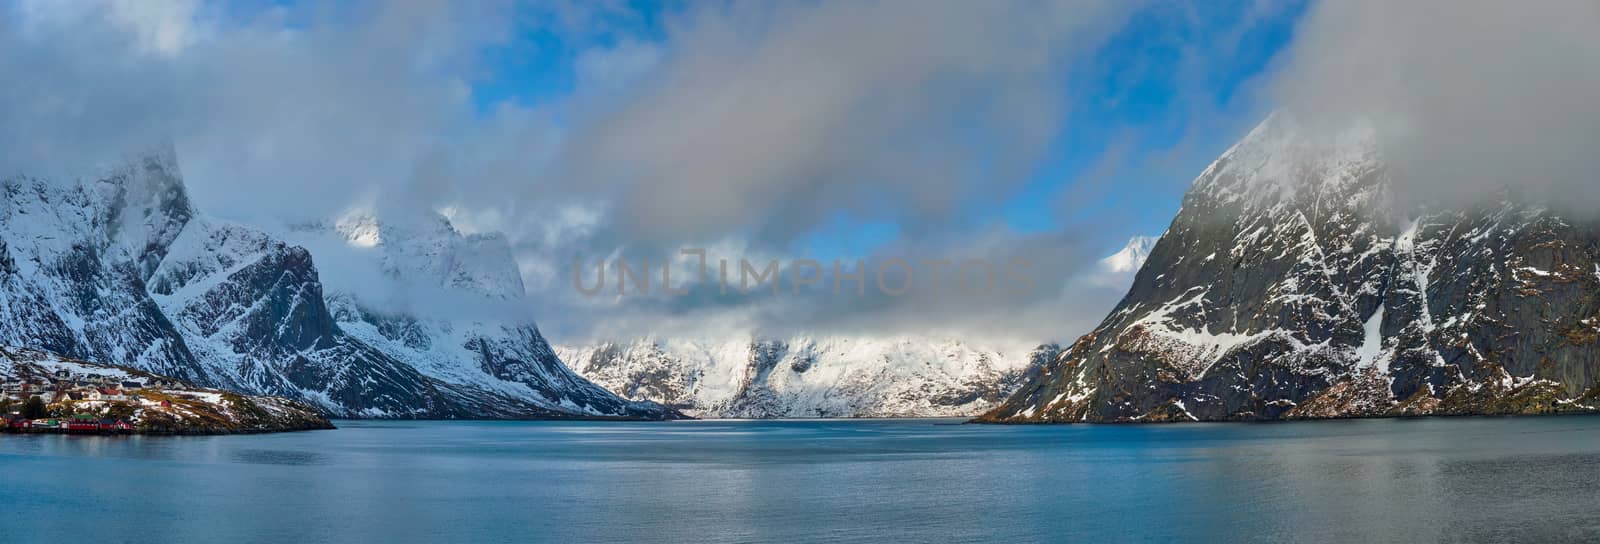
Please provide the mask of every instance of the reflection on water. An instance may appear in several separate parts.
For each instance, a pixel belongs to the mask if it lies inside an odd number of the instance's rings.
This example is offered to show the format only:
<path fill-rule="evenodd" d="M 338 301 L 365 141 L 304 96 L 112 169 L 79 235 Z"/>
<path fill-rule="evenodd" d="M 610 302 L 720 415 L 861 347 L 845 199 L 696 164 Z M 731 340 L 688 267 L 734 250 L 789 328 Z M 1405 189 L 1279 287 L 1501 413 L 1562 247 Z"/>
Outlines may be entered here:
<path fill-rule="evenodd" d="M 321 463 L 324 458 L 321 454 L 313 452 L 284 450 L 239 449 L 231 453 L 231 459 L 236 462 L 254 464 L 310 465 Z"/>
<path fill-rule="evenodd" d="M 681 542 L 1158 540 L 1201 539 L 1395 541 L 1588 539 L 1600 533 L 1600 515 L 1592 507 L 1600 475 L 1600 417 L 1569 417 L 1348 421 L 1282 424 L 1200 424 L 1157 426 L 961 426 L 926 420 L 624 423 L 590 422 L 342 422 L 338 431 L 223 437 L 0 436 L 0 501 L 11 513 L 0 526 L 0 541 L 93 540 L 242 541 L 677 541 Z M 70 515 L 90 515 L 96 524 L 60 523 Z"/>

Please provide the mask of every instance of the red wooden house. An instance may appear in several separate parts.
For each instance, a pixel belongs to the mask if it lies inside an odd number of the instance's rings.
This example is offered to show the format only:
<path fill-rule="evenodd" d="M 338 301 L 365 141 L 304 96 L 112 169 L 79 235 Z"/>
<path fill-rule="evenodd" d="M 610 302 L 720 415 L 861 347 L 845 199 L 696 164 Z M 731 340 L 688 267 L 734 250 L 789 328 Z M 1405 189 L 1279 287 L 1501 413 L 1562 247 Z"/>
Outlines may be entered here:
<path fill-rule="evenodd" d="M 65 426 L 66 430 L 71 431 L 97 431 L 101 430 L 101 423 L 99 419 L 90 415 L 77 415 L 66 421 Z"/>

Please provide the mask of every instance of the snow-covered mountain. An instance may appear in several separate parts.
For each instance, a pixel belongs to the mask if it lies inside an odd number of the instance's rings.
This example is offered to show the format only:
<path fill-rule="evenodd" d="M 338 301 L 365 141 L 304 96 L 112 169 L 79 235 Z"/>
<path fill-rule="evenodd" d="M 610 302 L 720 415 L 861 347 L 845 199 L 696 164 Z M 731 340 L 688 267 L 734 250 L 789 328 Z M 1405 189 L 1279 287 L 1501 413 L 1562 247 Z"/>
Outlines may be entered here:
<path fill-rule="evenodd" d="M 310 252 L 249 227 L 205 217 L 194 209 L 186 194 L 171 148 L 139 156 L 96 179 L 73 182 L 16 177 L 0 181 L 6 200 L 0 204 L 0 343 L 44 350 L 71 357 L 138 368 L 200 385 L 307 400 L 333 415 L 363 417 L 510 418 L 592 416 L 661 417 L 666 413 L 654 405 L 624 401 L 562 369 L 529 321 L 492 340 L 482 335 L 432 336 L 415 342 L 479 341 L 461 350 L 479 355 L 453 363 L 476 366 L 518 386 L 453 378 L 437 361 L 418 362 L 410 352 L 377 342 L 357 326 L 353 334 L 335 315 L 349 315 L 338 296 L 327 298 Z M 402 254 L 406 261 L 450 286 L 488 295 L 511 290 L 503 271 L 482 274 L 461 273 L 456 261 L 420 251 Z M 486 242 L 465 240 L 451 257 L 468 257 Z"/>
<path fill-rule="evenodd" d="M 1156 242 L 1157 238 L 1149 236 L 1137 236 L 1130 239 L 1124 248 L 1100 261 L 1101 266 L 1107 273 L 1119 275 L 1132 275 L 1143 265 Z"/>
<path fill-rule="evenodd" d="M 562 357 L 586 377 L 629 398 L 654 400 L 702 418 L 922 417 L 973 415 L 993 406 L 1021 384 L 1032 368 L 1053 357 L 1060 348 L 1050 345 L 999 350 L 954 340 L 906 337 L 900 338 L 795 337 L 776 339 L 740 336 L 720 339 L 639 339 L 624 343 L 610 342 L 575 348 L 557 348 Z"/>
<path fill-rule="evenodd" d="M 1046 361 L 1054 359 L 1061 348 L 1054 344 L 1020 344 L 1004 346 L 976 339 L 911 336 L 856 337 L 833 335 L 801 335 L 779 338 L 743 333 L 719 337 L 689 338 L 639 338 L 575 346 L 557 346 L 557 351 L 578 373 L 626 397 L 657 401 L 698 417 L 719 418 L 896 417 L 944 417 L 976 415 L 998 405 Z M 1155 239 L 1138 235 L 1080 279 L 1084 288 L 1125 290 Z"/>
<path fill-rule="evenodd" d="M 1600 223 L 1592 217 L 1566 216 L 1507 194 L 1468 208 L 1398 204 L 1374 131 L 1357 121 L 1340 131 L 1313 131 L 1284 113 L 1265 121 L 1199 175 L 1167 232 L 1155 244 L 1125 298 L 1095 330 L 1081 338 L 1006 402 L 980 419 L 999 422 L 1079 421 L 1243 420 L 1421 414 L 1526 413 L 1593 409 L 1600 391 Z"/>
<path fill-rule="evenodd" d="M 321 235 L 331 236 L 358 254 L 365 253 L 386 276 L 400 281 L 474 293 L 488 298 L 504 300 L 521 298 L 525 295 L 521 277 L 506 239 L 498 233 L 461 234 L 443 215 L 423 211 L 394 221 L 382 221 L 372 213 L 358 210 L 330 222 L 298 225 L 291 229 L 292 234 Z"/>
<path fill-rule="evenodd" d="M 348 267 L 370 269 L 374 274 L 335 275 L 326 280 L 326 301 L 337 327 L 360 341 L 410 365 L 429 377 L 539 404 L 546 409 L 595 416 L 620 415 L 659 417 L 669 415 L 654 403 L 627 401 L 574 373 L 562 363 L 533 322 L 524 303 L 524 288 L 507 240 L 499 234 L 461 234 L 444 217 L 432 212 L 389 222 L 359 211 L 330 222 L 296 225 L 285 235 Z"/>
<path fill-rule="evenodd" d="M 7 344 L 41 349 L 80 359 L 114 362 L 197 383 L 216 383 L 143 286 L 194 213 L 177 179 L 170 153 L 155 153 L 107 173 L 101 180 L 62 185 L 28 177 L 12 177 L 0 181 L 5 198 L 0 203 L 0 338 Z"/>

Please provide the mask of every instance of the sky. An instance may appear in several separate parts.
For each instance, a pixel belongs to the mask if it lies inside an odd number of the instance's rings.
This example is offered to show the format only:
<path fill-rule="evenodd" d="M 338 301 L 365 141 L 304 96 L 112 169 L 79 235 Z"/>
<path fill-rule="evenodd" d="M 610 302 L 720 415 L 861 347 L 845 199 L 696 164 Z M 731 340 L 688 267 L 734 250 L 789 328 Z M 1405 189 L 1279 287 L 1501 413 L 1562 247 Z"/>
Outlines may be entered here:
<path fill-rule="evenodd" d="M 158 142 L 173 142 L 193 198 L 204 213 L 265 228 L 366 210 L 393 222 L 443 212 L 464 232 L 504 232 L 529 290 L 526 302 L 553 340 L 731 332 L 921 334 L 1068 342 L 1098 322 L 1126 288 L 1097 264 L 1133 237 L 1162 233 L 1195 175 L 1272 110 L 1296 109 L 1332 122 L 1361 114 L 1383 120 L 1385 141 L 1418 195 L 1465 185 L 1467 195 L 1524 176 L 1529 191 L 1589 199 L 1600 75 L 1595 2 L 1554 0 L 1521 7 L 1498 2 L 1197 2 L 888 0 L 736 2 L 541 1 L 423 2 L 14 0 L 0 8 L 0 174 L 71 178 Z M 713 259 L 780 260 L 789 280 L 796 260 L 865 262 L 876 272 L 886 260 L 979 260 L 1008 266 L 1026 260 L 1027 289 L 954 289 L 930 280 L 902 295 L 835 296 L 828 290 L 728 294 L 699 283 L 687 295 L 587 296 L 575 290 L 573 263 L 685 261 L 684 248 L 701 248 Z M 340 270 L 324 266 L 324 281 L 337 286 Z"/>

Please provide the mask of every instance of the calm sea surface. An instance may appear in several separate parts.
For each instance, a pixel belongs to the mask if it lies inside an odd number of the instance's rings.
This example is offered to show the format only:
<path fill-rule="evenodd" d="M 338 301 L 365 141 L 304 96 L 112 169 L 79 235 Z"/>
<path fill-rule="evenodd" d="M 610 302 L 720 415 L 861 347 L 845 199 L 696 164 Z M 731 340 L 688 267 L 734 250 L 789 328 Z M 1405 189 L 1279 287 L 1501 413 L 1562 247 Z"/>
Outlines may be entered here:
<path fill-rule="evenodd" d="M 1567 417 L 1344 421 L 1278 424 L 1189 424 L 1154 426 L 974 426 L 941 420 L 619 423 L 583 422 L 338 422 L 341 430 L 254 436 L 202 437 L 105 437 L 0 435 L 0 541 L 11 542 L 439 542 L 642 542 L 872 542 L 1226 540 L 1241 534 L 1260 541 L 1594 540 L 1600 537 L 1600 417 Z"/>

